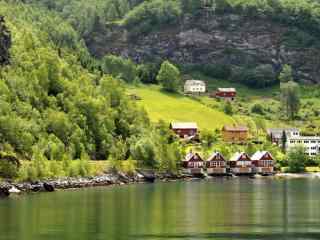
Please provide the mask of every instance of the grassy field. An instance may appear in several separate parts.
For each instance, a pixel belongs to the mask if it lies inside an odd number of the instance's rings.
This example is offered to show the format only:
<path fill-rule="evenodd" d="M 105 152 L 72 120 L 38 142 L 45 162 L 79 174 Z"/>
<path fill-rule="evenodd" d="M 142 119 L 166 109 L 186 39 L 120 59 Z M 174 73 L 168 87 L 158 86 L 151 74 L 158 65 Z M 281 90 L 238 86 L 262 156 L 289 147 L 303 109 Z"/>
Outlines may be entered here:
<path fill-rule="evenodd" d="M 197 122 L 201 130 L 202 129 L 211 129 L 222 128 L 223 125 L 228 124 L 233 124 L 234 122 L 233 118 L 225 114 L 225 113 L 218 109 L 211 108 L 205 105 L 198 101 L 191 98 L 176 94 L 172 94 L 166 93 L 161 91 L 159 86 L 144 86 L 142 85 L 138 87 L 129 86 L 127 91 L 131 94 L 136 94 L 143 99 L 137 103 L 145 108 L 149 115 L 152 121 L 156 122 L 161 119 L 167 122 L 177 121 L 192 122 Z"/>

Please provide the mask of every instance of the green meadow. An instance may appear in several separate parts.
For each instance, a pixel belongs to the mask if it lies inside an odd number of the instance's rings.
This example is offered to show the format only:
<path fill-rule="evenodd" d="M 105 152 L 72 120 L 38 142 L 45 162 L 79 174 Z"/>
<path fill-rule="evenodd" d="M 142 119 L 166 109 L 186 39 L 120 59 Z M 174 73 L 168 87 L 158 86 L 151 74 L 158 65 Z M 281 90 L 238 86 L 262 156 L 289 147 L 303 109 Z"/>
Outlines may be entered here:
<path fill-rule="evenodd" d="M 130 86 L 128 92 L 131 94 L 136 94 L 142 99 L 138 101 L 139 105 L 145 108 L 149 115 L 152 121 L 157 122 L 155 121 L 163 120 L 167 122 L 177 121 L 192 122 L 196 122 L 201 129 L 213 129 L 222 128 L 226 124 L 232 124 L 235 122 L 233 118 L 227 115 L 222 111 L 218 109 L 215 109 L 205 105 L 198 100 L 183 95 L 167 93 L 160 90 L 160 87 L 155 85 L 149 86 L 141 85 L 134 87 Z"/>

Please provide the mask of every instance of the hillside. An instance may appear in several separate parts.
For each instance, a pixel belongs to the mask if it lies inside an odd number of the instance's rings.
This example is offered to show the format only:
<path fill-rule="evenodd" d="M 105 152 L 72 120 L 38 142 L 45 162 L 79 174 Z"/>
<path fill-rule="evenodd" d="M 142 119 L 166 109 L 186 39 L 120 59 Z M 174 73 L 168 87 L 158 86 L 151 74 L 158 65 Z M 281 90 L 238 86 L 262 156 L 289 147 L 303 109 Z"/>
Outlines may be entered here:
<path fill-rule="evenodd" d="M 5 22 L 3 16 L 0 16 L 0 65 L 8 64 L 9 62 L 9 50 L 11 46 L 11 36 L 5 24 Z"/>
<path fill-rule="evenodd" d="M 162 92 L 158 86 L 142 86 L 138 87 L 130 87 L 128 91 L 130 94 L 134 94 L 138 95 L 142 99 L 137 103 L 146 109 L 152 121 L 156 122 L 160 120 L 163 120 L 169 123 L 173 121 L 193 122 L 197 122 L 200 128 L 210 130 L 217 129 L 221 129 L 224 124 L 232 124 L 236 122 L 233 119 L 218 109 L 209 108 L 200 102 L 189 97 L 186 97 L 182 95 L 172 94 Z"/>

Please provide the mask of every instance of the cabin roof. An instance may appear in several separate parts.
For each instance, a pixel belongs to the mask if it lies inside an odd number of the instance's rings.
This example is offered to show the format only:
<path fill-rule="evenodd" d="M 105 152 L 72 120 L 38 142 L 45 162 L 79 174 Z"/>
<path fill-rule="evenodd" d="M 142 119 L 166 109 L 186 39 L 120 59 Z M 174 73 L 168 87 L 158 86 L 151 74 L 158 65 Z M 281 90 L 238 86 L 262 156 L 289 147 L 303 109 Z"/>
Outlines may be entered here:
<path fill-rule="evenodd" d="M 267 154 L 269 154 L 273 160 L 272 154 L 266 151 L 257 151 L 251 158 L 251 160 L 256 161 L 260 160 Z"/>
<path fill-rule="evenodd" d="M 236 89 L 234 88 L 218 88 L 217 90 L 220 92 L 236 92 Z"/>
<path fill-rule="evenodd" d="M 206 86 L 205 82 L 201 80 L 188 80 L 185 82 L 185 86 L 192 85 L 190 86 L 194 85 L 197 85 Z"/>
<path fill-rule="evenodd" d="M 235 153 L 231 158 L 230 161 L 239 161 L 241 157 L 241 156 L 245 155 L 247 157 L 251 160 L 249 156 L 244 152 L 239 152 Z"/>
<path fill-rule="evenodd" d="M 193 122 L 172 122 L 171 124 L 171 128 L 174 129 L 198 129 L 197 123 Z"/>
<path fill-rule="evenodd" d="M 234 126 L 229 125 L 225 125 L 223 128 L 223 130 L 228 131 L 237 131 L 235 132 L 239 131 L 240 132 L 247 131 L 249 130 L 247 126 L 242 125 Z"/>
<path fill-rule="evenodd" d="M 193 158 L 195 157 L 198 158 L 199 161 L 203 161 L 200 155 L 197 153 L 196 153 L 191 152 L 187 154 L 184 160 L 185 161 L 187 162 L 193 160 L 198 160 Z"/>
<path fill-rule="evenodd" d="M 220 155 L 223 161 L 225 161 L 225 159 L 223 155 L 219 152 L 214 152 L 208 159 L 207 161 L 213 161 L 216 157 Z"/>

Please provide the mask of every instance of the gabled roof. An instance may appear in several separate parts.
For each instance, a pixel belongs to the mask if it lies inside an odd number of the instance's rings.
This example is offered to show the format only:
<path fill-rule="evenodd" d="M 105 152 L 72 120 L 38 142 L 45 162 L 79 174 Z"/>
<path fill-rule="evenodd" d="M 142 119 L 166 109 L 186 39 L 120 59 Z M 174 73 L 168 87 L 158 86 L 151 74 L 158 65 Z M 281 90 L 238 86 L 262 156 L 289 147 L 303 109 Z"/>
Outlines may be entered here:
<path fill-rule="evenodd" d="M 201 80 L 187 80 L 185 83 L 185 85 L 197 85 L 206 86 L 205 82 Z"/>
<path fill-rule="evenodd" d="M 251 160 L 255 161 L 259 161 L 260 160 L 267 154 L 269 154 L 271 156 L 272 160 L 273 158 L 272 154 L 266 151 L 257 151 L 251 158 Z"/>
<path fill-rule="evenodd" d="M 198 129 L 197 123 L 193 122 L 172 122 L 171 124 L 171 128 L 174 129 Z"/>
<path fill-rule="evenodd" d="M 218 88 L 217 90 L 220 92 L 236 92 L 236 89 L 234 88 Z"/>
<path fill-rule="evenodd" d="M 185 161 L 203 161 L 203 160 L 199 154 L 197 153 L 195 153 L 191 152 L 187 154 L 184 160 Z"/>
<path fill-rule="evenodd" d="M 207 161 L 216 161 L 216 158 L 219 158 L 217 157 L 221 158 L 222 161 L 226 161 L 224 157 L 221 153 L 217 152 L 214 152 L 208 159 Z"/>
<path fill-rule="evenodd" d="M 223 127 L 223 130 L 228 131 L 239 131 L 241 132 L 250 130 L 248 128 L 248 127 L 241 125 L 234 126 L 226 125 Z"/>
<path fill-rule="evenodd" d="M 248 156 L 249 155 L 244 152 L 239 152 L 235 153 L 231 158 L 230 161 L 239 161 L 243 155 L 244 156 L 247 158 L 249 159 L 247 160 L 251 160 L 252 159 Z"/>

